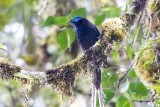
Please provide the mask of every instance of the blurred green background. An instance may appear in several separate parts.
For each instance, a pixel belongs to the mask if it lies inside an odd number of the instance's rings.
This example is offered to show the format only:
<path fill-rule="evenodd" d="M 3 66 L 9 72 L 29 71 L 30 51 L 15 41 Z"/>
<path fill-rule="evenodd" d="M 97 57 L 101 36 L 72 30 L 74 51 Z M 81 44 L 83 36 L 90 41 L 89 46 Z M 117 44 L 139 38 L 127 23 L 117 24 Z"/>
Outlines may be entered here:
<path fill-rule="evenodd" d="M 69 20 L 75 16 L 81 16 L 86 18 L 96 25 L 101 32 L 101 24 L 105 19 L 117 17 L 126 12 L 129 8 L 133 0 L 0 0 L 0 51 L 1 57 L 7 58 L 17 65 L 21 66 L 25 69 L 32 70 L 44 71 L 53 67 L 66 63 L 79 56 L 83 53 L 81 49 L 78 45 L 74 31 L 72 27 L 65 25 Z M 137 99 L 148 99 L 148 91 L 146 87 L 141 83 L 135 73 L 134 69 L 131 69 L 128 76 L 122 82 L 118 91 L 116 85 L 117 81 L 121 76 L 129 67 L 134 56 L 133 52 L 137 50 L 137 46 L 141 43 L 142 37 L 137 37 L 144 34 L 139 31 L 143 28 L 139 27 L 132 31 L 127 41 L 127 46 L 126 44 L 123 48 L 126 54 L 122 59 L 119 55 L 119 50 L 115 51 L 112 56 L 110 56 L 109 61 L 112 64 L 107 68 L 103 70 L 103 90 L 105 95 L 104 99 L 106 107 L 150 107 L 154 105 L 147 103 L 143 103 L 135 102 L 130 98 Z M 68 100 L 64 98 L 63 101 L 58 93 L 54 92 L 50 86 L 40 86 L 36 84 L 31 87 L 31 91 L 27 92 L 19 87 L 15 81 L 7 81 L 9 82 L 0 81 L 0 107 L 22 107 L 27 104 L 30 107 L 90 107 L 91 103 L 90 101 L 91 97 L 91 84 L 92 80 L 91 77 L 85 77 L 76 81 L 75 87 L 75 97 L 72 103 L 70 105 Z"/>

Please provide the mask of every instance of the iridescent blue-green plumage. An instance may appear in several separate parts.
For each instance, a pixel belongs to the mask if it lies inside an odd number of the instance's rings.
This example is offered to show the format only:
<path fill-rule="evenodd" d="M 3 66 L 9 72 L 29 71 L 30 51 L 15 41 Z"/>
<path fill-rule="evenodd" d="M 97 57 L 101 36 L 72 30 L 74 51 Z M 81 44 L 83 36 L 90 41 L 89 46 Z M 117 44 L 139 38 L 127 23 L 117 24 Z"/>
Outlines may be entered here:
<path fill-rule="evenodd" d="M 70 19 L 70 23 L 74 26 L 76 30 L 76 34 L 78 39 L 78 41 L 83 50 L 86 50 L 93 46 L 98 40 L 98 39 L 100 35 L 100 33 L 96 26 L 94 25 L 86 19 L 81 17 L 74 17 L 71 21 Z"/>

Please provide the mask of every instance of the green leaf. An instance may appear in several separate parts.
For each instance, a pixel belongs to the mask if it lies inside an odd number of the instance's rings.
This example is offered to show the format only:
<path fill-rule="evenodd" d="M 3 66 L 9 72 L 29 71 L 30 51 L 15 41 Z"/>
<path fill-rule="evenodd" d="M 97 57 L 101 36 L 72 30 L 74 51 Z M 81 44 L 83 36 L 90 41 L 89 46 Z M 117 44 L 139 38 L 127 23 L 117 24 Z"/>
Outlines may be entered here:
<path fill-rule="evenodd" d="M 67 35 L 68 45 L 68 49 L 74 41 L 75 39 L 75 34 L 73 30 L 69 29 L 67 29 Z"/>
<path fill-rule="evenodd" d="M 75 38 L 73 30 L 69 29 L 65 29 L 63 30 L 58 34 L 57 41 L 61 49 L 65 50 L 70 47 L 71 43 L 72 44 L 75 39 Z"/>
<path fill-rule="evenodd" d="M 70 18 L 72 18 L 76 16 L 80 16 L 86 18 L 86 15 L 87 13 L 85 8 L 79 8 L 77 9 L 73 9 L 69 15 Z"/>
<path fill-rule="evenodd" d="M 68 18 L 64 16 L 52 17 L 54 16 L 48 16 L 48 17 L 42 25 L 42 27 L 53 25 L 65 26 L 68 21 Z"/>
<path fill-rule="evenodd" d="M 156 99 L 154 107 L 159 107 L 160 105 L 160 99 Z"/>
<path fill-rule="evenodd" d="M 127 45 L 127 50 L 126 48 L 127 52 L 127 56 L 131 59 L 132 59 L 132 49 L 130 45 Z"/>
<path fill-rule="evenodd" d="M 131 102 L 124 96 L 120 96 L 117 101 L 116 103 L 116 107 L 132 107 Z"/>
<path fill-rule="evenodd" d="M 139 34 L 140 27 L 138 27 L 135 32 L 136 32 L 134 37 L 133 46 L 136 42 Z"/>
<path fill-rule="evenodd" d="M 134 93 L 137 97 L 142 96 L 147 96 L 148 94 L 147 88 L 140 82 L 131 82 L 128 90 L 129 94 L 132 95 Z"/>
<path fill-rule="evenodd" d="M 56 17 L 55 20 L 55 24 L 61 26 L 65 26 L 68 21 L 68 18 L 67 17 L 59 16 L 60 17 Z"/>
<path fill-rule="evenodd" d="M 114 97 L 115 93 L 113 90 L 109 89 L 104 89 L 103 91 L 106 97 L 104 99 L 107 104 L 113 97 Z"/>
<path fill-rule="evenodd" d="M 67 35 L 67 34 L 66 30 L 61 31 L 58 35 L 57 40 L 57 41 L 61 49 L 66 50 L 68 46 Z"/>
<path fill-rule="evenodd" d="M 106 17 L 106 13 L 102 14 L 96 17 L 95 21 L 95 25 L 99 26 L 100 25 L 101 25 L 103 21 L 104 21 Z"/>
<path fill-rule="evenodd" d="M 137 96 L 135 92 L 133 92 L 132 95 L 132 99 L 137 99 Z"/>
<path fill-rule="evenodd" d="M 52 16 L 48 16 L 44 23 L 43 22 L 42 27 L 49 26 L 53 24 L 54 24 L 54 17 Z"/>
<path fill-rule="evenodd" d="M 103 88 L 112 88 L 117 80 L 118 80 L 118 76 L 116 75 L 112 75 L 108 73 L 104 72 L 103 71 L 102 76 L 103 80 L 102 78 L 102 84 Z"/>
<path fill-rule="evenodd" d="M 114 61 L 117 61 L 118 59 L 119 54 L 117 50 L 116 49 L 113 53 L 113 57 Z"/>
<path fill-rule="evenodd" d="M 120 13 L 121 9 L 117 7 L 113 6 L 111 7 L 106 7 L 102 8 L 101 12 L 102 11 L 104 13 L 108 13 L 107 17 L 108 16 L 111 17 L 111 18 L 120 16 Z"/>
<path fill-rule="evenodd" d="M 135 69 L 132 69 L 130 70 L 128 75 L 130 76 L 128 77 L 137 77 L 136 72 L 135 74 Z"/>

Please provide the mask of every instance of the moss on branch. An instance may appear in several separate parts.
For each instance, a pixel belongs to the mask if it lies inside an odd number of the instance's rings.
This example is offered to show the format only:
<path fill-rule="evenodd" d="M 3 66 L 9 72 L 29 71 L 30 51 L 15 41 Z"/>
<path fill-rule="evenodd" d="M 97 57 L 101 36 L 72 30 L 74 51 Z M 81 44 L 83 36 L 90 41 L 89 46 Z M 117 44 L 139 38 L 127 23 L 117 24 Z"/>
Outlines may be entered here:
<path fill-rule="evenodd" d="M 74 82 L 78 77 L 78 75 L 82 73 L 84 75 L 88 69 L 88 64 L 92 64 L 94 60 L 95 62 L 96 60 L 97 65 L 102 66 L 102 67 L 107 65 L 107 57 L 112 51 L 112 45 L 113 41 L 118 42 L 122 42 L 126 37 L 127 39 L 127 33 L 130 28 L 134 23 L 139 13 L 140 12 L 144 10 L 148 1 L 146 0 L 136 0 L 133 4 L 133 10 L 129 13 L 127 13 L 118 18 L 109 19 L 104 22 L 102 26 L 103 30 L 102 31 L 101 36 L 99 40 L 95 45 L 85 52 L 85 54 L 79 58 L 78 58 L 73 61 L 69 62 L 69 63 L 56 68 L 51 69 L 46 72 L 47 80 L 48 82 L 51 86 L 62 94 L 69 95 L 67 96 L 73 95 L 73 92 Z M 88 71 L 87 73 L 91 73 L 90 74 L 92 73 Z"/>
<path fill-rule="evenodd" d="M 0 62 L 0 75 L 1 79 L 10 80 L 8 79 L 13 79 L 14 78 L 14 74 L 20 72 L 22 68 L 13 64 L 10 62 L 3 59 L 1 59 Z"/>
<path fill-rule="evenodd" d="M 138 75 L 141 80 L 146 86 L 150 87 L 156 84 L 160 84 L 157 82 L 159 79 L 159 69 L 160 71 L 159 65 L 159 61 L 160 53 L 159 55 L 160 49 L 160 21 L 159 23 L 160 17 L 160 11 L 159 13 L 160 1 L 158 0 L 151 0 L 148 5 L 149 13 L 153 18 L 152 17 L 151 29 L 151 33 L 155 34 L 156 35 L 155 40 L 150 40 L 150 42 L 144 46 L 143 46 L 144 48 L 140 53 L 138 60 L 136 67 L 135 65 L 137 75 Z M 147 26 L 147 23 L 146 24 Z"/>
<path fill-rule="evenodd" d="M 130 28 L 134 23 L 136 19 L 140 12 L 142 12 L 145 8 L 147 4 L 148 0 L 135 0 L 132 7 L 133 7 L 130 13 L 126 13 L 121 16 L 118 18 L 109 19 L 102 23 L 102 31 L 101 36 L 99 40 L 95 45 L 85 52 L 85 54 L 78 58 L 68 63 L 52 69 L 48 70 L 44 73 L 44 79 L 46 79 L 46 82 L 52 86 L 54 90 L 56 90 L 62 94 L 62 95 L 66 95 L 69 96 L 73 95 L 73 89 L 75 81 L 79 76 L 81 74 L 85 75 L 86 73 L 91 75 L 91 71 L 88 70 L 88 65 L 92 65 L 92 63 L 96 61 L 97 66 L 106 67 L 107 63 L 107 56 L 113 51 L 112 47 L 113 43 L 113 41 L 116 42 L 120 43 L 125 40 L 126 37 L 127 39 L 127 34 L 130 29 Z M 19 78 L 14 75 L 14 74 L 18 72 L 19 73 L 21 73 L 21 68 L 17 66 L 13 65 L 9 63 L 4 63 L 0 62 L 0 64 L 1 72 L 0 70 L 1 78 L 4 77 L 8 80 L 11 78 Z M 32 74 L 29 75 L 33 76 Z"/>

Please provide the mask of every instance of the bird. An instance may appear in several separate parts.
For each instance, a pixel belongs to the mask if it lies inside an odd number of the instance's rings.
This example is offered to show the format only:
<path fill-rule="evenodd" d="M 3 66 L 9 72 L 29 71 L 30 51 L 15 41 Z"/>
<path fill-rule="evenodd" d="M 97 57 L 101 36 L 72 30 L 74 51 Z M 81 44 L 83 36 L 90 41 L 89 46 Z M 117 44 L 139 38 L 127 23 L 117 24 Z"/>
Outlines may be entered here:
<path fill-rule="evenodd" d="M 98 40 L 100 36 L 100 33 L 96 26 L 94 25 L 89 21 L 85 18 L 78 16 L 75 17 L 68 22 L 71 23 L 75 28 L 78 41 L 83 50 L 85 51 L 87 50 L 95 44 Z"/>
<path fill-rule="evenodd" d="M 68 23 L 72 25 L 75 29 L 76 34 L 77 38 L 79 44 L 83 50 L 83 51 L 87 51 L 90 48 L 98 41 L 100 37 L 100 33 L 97 27 L 88 20 L 85 18 L 78 16 L 74 17 L 73 17 Z M 101 70 L 102 69 L 94 67 L 96 68 L 94 69 L 93 70 L 93 77 L 92 94 L 92 107 L 96 107 L 96 90 L 98 91 L 99 97 L 99 101 L 101 101 L 100 103 L 100 107 L 104 107 L 102 95 L 103 91 L 102 93 L 101 80 Z"/>

